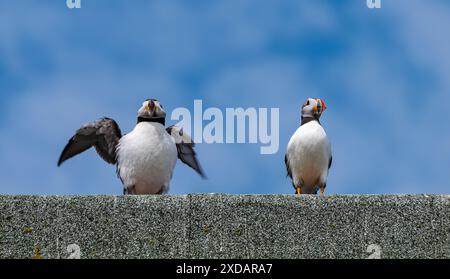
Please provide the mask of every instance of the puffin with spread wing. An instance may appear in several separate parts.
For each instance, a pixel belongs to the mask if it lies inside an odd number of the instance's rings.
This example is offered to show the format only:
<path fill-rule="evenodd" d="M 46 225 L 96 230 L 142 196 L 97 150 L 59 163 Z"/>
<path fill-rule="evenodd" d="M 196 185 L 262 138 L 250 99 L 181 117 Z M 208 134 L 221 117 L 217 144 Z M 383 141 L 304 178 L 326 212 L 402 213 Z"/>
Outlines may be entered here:
<path fill-rule="evenodd" d="M 142 105 L 138 112 L 137 124 L 131 132 L 123 136 L 117 123 L 112 119 L 106 117 L 87 124 L 77 130 L 64 149 L 58 161 L 58 167 L 65 161 L 92 147 L 96 149 L 97 153 L 108 163 L 116 165 L 117 174 L 124 186 L 124 194 L 164 194 L 168 192 L 173 171 L 177 158 L 195 170 L 204 179 L 205 175 L 197 159 L 192 139 L 177 126 L 165 127 L 166 112 L 160 102 L 155 99 L 148 99 Z"/>

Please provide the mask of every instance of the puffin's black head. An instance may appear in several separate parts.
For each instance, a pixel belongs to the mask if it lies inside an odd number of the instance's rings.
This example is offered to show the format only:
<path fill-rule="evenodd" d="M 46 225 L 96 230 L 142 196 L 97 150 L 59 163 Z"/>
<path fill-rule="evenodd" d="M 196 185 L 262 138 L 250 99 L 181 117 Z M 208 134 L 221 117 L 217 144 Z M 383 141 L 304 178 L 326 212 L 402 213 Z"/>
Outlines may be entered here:
<path fill-rule="evenodd" d="M 163 108 L 163 107 L 159 102 L 158 100 L 154 99 L 148 99 L 143 102 L 142 106 L 139 110 L 138 113 L 138 117 L 146 118 L 147 119 L 160 118 L 164 118 L 166 117 L 166 113 Z"/>
<path fill-rule="evenodd" d="M 308 98 L 302 107 L 302 119 L 305 118 L 313 118 L 319 120 L 322 113 L 326 108 L 325 102 L 323 100 L 316 98 Z"/>
<path fill-rule="evenodd" d="M 166 113 L 162 105 L 158 100 L 154 99 L 148 99 L 143 102 L 143 103 L 141 108 L 139 109 L 138 114 L 138 122 L 144 121 L 153 122 L 164 122 L 166 115 Z"/>

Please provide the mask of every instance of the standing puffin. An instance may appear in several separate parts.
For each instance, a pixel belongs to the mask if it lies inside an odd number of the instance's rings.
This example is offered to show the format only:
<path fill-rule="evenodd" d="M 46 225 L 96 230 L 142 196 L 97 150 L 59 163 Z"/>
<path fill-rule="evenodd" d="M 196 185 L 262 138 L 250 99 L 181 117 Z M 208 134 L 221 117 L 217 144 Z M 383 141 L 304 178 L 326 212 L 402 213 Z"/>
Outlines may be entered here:
<path fill-rule="evenodd" d="M 119 127 L 114 120 L 106 117 L 87 124 L 80 128 L 70 140 L 64 149 L 58 161 L 58 166 L 68 159 L 94 146 L 99 155 L 108 163 L 116 165 L 117 174 L 124 186 L 124 194 L 164 194 L 168 192 L 171 178 L 178 157 L 183 162 L 192 168 L 201 176 L 205 178 L 204 172 L 197 160 L 193 142 L 189 136 L 183 133 L 183 130 L 175 126 L 165 128 L 165 120 L 166 114 L 158 99 L 146 99 L 139 110 L 137 117 L 137 124 L 131 132 L 123 136 Z"/>
<path fill-rule="evenodd" d="M 332 163 L 332 159 L 331 146 L 326 134 L 319 120 L 322 113 L 326 108 L 324 101 L 320 99 L 308 98 L 302 107 L 301 118 L 301 125 L 296 131 L 289 141 L 285 158 L 285 163 L 288 176 L 292 179 L 292 183 L 296 194 L 317 194 L 319 188 L 323 197 L 327 182 L 328 173 Z"/>

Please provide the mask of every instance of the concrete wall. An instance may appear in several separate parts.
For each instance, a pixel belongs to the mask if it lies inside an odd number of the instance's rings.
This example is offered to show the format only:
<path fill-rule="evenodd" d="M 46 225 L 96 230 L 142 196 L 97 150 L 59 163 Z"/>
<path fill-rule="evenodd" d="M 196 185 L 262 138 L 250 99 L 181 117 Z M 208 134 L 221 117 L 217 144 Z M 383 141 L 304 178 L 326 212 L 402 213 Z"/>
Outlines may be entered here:
<path fill-rule="evenodd" d="M 288 196 L 284 195 L 256 196 L 206 194 L 181 196 L 132 196 L 122 197 L 104 196 L 70 197 L 0 196 L 0 258 L 203 258 L 366 258 L 370 257 L 393 258 L 450 258 L 450 196 L 333 196 L 322 198 L 311 196 Z"/>

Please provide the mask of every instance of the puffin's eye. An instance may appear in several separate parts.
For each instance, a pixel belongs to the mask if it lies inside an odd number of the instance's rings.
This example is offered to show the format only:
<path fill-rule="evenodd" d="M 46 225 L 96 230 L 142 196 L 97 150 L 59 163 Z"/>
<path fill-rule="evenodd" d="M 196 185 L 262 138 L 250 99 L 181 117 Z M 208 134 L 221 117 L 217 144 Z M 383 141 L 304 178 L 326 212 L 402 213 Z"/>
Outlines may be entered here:
<path fill-rule="evenodd" d="M 310 105 L 310 101 L 308 99 L 305 105 L 306 106 Z"/>

